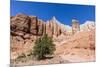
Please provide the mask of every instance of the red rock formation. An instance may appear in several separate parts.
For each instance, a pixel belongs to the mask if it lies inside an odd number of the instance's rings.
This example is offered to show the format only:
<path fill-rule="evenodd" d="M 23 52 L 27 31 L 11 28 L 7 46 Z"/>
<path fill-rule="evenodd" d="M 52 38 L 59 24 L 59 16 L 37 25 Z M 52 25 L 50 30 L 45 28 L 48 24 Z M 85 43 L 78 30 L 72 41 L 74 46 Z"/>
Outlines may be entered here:
<path fill-rule="evenodd" d="M 62 33 L 61 30 L 62 30 L 60 26 L 57 22 L 55 17 L 54 17 L 49 21 L 47 22 L 46 27 L 46 32 L 49 36 L 53 37 L 51 36 L 56 36 L 56 37 L 60 35 Z"/>
<path fill-rule="evenodd" d="M 80 32 L 80 26 L 78 21 L 74 19 L 72 21 L 72 33 L 74 34 L 78 32 L 79 30 Z"/>
<path fill-rule="evenodd" d="M 39 34 L 38 33 L 38 21 L 37 17 L 33 16 L 29 17 L 31 18 L 30 28 L 30 32 L 35 35 Z"/>
<path fill-rule="evenodd" d="M 52 29 L 52 25 L 49 21 L 47 24 L 46 22 L 46 34 L 48 34 L 48 36 L 52 37 L 53 33 Z"/>
<path fill-rule="evenodd" d="M 95 30 L 95 25 L 91 24 L 88 24 L 84 25 L 84 29 L 87 30 L 87 29 L 91 30 L 87 32 L 87 31 L 84 32 L 83 30 L 81 33 L 80 28 L 80 27 L 79 23 L 76 23 L 76 22 L 72 25 L 72 29 L 70 26 L 65 25 L 61 23 L 54 17 L 50 20 L 47 22 L 45 22 L 40 19 L 39 19 L 35 16 L 29 16 L 22 14 L 18 14 L 18 15 L 11 17 L 11 24 L 10 22 L 11 28 L 11 51 L 14 52 L 16 53 L 14 54 L 20 55 L 18 54 L 29 52 L 31 49 L 32 51 L 33 44 L 36 40 L 37 37 L 40 37 L 44 35 L 45 33 L 49 35 L 47 36 L 53 37 L 53 41 L 54 41 L 56 45 L 61 46 L 57 48 L 58 52 L 58 54 L 60 50 L 62 54 L 64 51 L 66 54 L 65 50 L 67 47 L 68 45 L 69 49 L 71 47 L 79 48 L 77 47 L 82 48 L 86 48 L 88 47 L 90 49 L 95 49 L 95 41 L 94 43 L 95 39 L 94 41 L 95 34 L 94 36 L 95 32 L 94 34 Z M 72 36 L 72 31 L 75 35 Z M 70 29 L 71 29 L 73 30 L 69 32 Z M 79 33 L 76 32 L 80 31 L 79 32 Z"/>
<path fill-rule="evenodd" d="M 43 21 L 39 19 L 38 20 L 38 35 L 43 35 L 43 29 L 44 31 L 43 26 Z"/>
<path fill-rule="evenodd" d="M 21 14 L 17 14 L 15 17 L 11 18 L 11 30 L 14 31 L 21 31 L 28 32 L 29 30 L 28 26 L 29 27 L 28 25 L 29 21 L 29 17 L 27 15 Z"/>

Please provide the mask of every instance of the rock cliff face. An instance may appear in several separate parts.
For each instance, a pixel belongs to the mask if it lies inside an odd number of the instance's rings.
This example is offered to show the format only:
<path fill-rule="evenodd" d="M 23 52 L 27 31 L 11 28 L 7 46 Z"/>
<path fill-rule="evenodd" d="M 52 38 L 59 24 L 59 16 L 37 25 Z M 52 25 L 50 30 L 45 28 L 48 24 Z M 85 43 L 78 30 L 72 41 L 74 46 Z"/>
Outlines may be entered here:
<path fill-rule="evenodd" d="M 37 35 L 38 33 L 38 28 L 37 24 L 38 26 L 38 21 L 37 17 L 31 16 L 30 19 L 29 25 L 30 33 L 34 34 L 32 35 Z"/>
<path fill-rule="evenodd" d="M 27 16 L 23 14 L 19 14 L 13 17 L 11 17 L 11 31 L 15 31 L 13 32 L 19 31 L 28 32 L 29 30 L 29 25 L 28 27 L 30 20 L 31 19 Z"/>
<path fill-rule="evenodd" d="M 83 45 L 86 45 L 86 48 L 88 43 L 90 47 L 92 45 L 91 49 L 92 48 L 96 47 L 94 45 L 94 43 L 95 45 L 94 40 L 90 42 L 90 40 L 95 39 L 93 38 L 96 36 L 92 34 L 95 34 L 95 26 L 94 22 L 90 21 L 88 21 L 83 24 L 79 25 L 79 22 L 76 22 L 76 20 L 72 21 L 73 24 L 71 25 L 73 26 L 65 25 L 61 23 L 54 17 L 51 18 L 51 20 L 49 20 L 46 22 L 41 19 L 37 18 L 39 17 L 34 16 L 30 16 L 23 14 L 18 14 L 15 16 L 10 17 L 11 21 L 10 26 L 11 35 L 10 33 L 11 37 L 10 36 L 11 40 L 10 38 L 11 42 L 11 59 L 13 59 L 17 58 L 17 56 L 23 53 L 27 53 L 26 54 L 30 52 L 31 51 L 35 41 L 36 41 L 37 38 L 43 36 L 45 33 L 49 35 L 48 36 L 52 37 L 53 38 L 53 42 L 57 45 L 55 46 L 59 46 L 61 45 L 63 48 L 63 44 L 72 44 L 73 47 L 73 44 L 76 44 L 76 46 L 79 42 L 77 41 L 80 41 L 81 44 L 80 47 L 82 46 L 83 48 Z M 79 39 L 75 39 L 73 38 L 77 38 L 80 37 Z M 59 49 L 63 50 L 65 49 L 62 49 L 59 47 Z M 86 40 L 85 44 L 84 41 L 84 40 Z M 78 40 L 76 41 L 74 42 L 74 40 Z M 87 39 L 85 39 L 86 37 Z M 87 40 L 88 38 L 89 40 Z"/>
<path fill-rule="evenodd" d="M 80 25 L 80 30 L 83 31 L 90 31 L 95 30 L 95 23 L 92 21 L 86 21 L 85 23 Z"/>
<path fill-rule="evenodd" d="M 65 32 L 62 24 L 54 17 L 50 20 L 46 22 L 42 21 L 44 20 L 38 19 L 38 17 L 34 16 L 30 16 L 23 14 L 18 14 L 15 16 L 13 16 L 10 18 L 11 20 L 10 26 L 11 30 L 10 28 L 11 34 L 11 40 L 10 38 L 11 42 L 11 51 L 13 51 L 11 55 L 13 56 L 13 53 L 16 52 L 15 54 L 27 53 L 28 52 L 33 48 L 31 47 L 38 37 L 40 37 L 44 35 L 45 33 L 49 35 L 47 36 L 54 37 L 52 38 L 56 37 L 56 38 L 62 34 L 66 33 Z"/>
<path fill-rule="evenodd" d="M 45 23 L 42 19 L 38 19 L 38 17 L 34 16 L 28 16 L 24 14 L 17 14 L 16 16 L 12 16 L 11 19 L 11 25 L 10 23 L 11 29 L 11 36 L 21 36 L 21 38 L 26 39 L 24 38 L 29 38 L 33 39 L 31 38 L 35 39 L 33 38 L 34 36 L 36 40 L 37 37 L 40 37 L 44 35 L 44 34 L 48 34 L 48 36 L 52 37 L 57 39 L 61 37 L 59 36 L 63 36 L 62 35 L 66 37 L 64 38 L 68 38 L 73 35 L 72 34 L 76 35 L 74 34 L 81 31 L 88 31 L 95 30 L 95 26 L 94 22 L 90 21 L 87 21 L 83 24 L 79 25 L 79 21 L 75 20 L 72 20 L 72 27 L 68 25 L 65 25 L 61 23 L 54 17 L 51 18 L 51 20 L 49 20 L 46 22 Z"/>
<path fill-rule="evenodd" d="M 33 34 L 35 36 L 41 36 L 46 33 L 47 34 L 51 37 L 56 36 L 56 37 L 62 34 L 65 34 L 67 30 L 66 28 L 66 31 L 61 23 L 59 23 L 59 20 L 58 22 L 54 16 L 51 20 L 50 20 L 46 22 L 45 22 L 40 19 L 39 19 L 35 16 L 29 16 L 22 14 L 18 14 L 15 16 L 11 17 L 11 34 L 15 35 L 19 35 L 19 33 L 23 34 L 26 33 Z"/>
<path fill-rule="evenodd" d="M 50 36 L 57 36 L 61 35 L 62 32 L 60 31 L 62 30 L 60 26 L 57 22 L 54 16 L 50 21 L 47 21 L 46 28 L 46 33 Z"/>
<path fill-rule="evenodd" d="M 74 19 L 72 21 L 72 33 L 74 34 L 78 32 L 79 30 L 80 32 L 80 28 L 79 21 L 78 21 Z"/>

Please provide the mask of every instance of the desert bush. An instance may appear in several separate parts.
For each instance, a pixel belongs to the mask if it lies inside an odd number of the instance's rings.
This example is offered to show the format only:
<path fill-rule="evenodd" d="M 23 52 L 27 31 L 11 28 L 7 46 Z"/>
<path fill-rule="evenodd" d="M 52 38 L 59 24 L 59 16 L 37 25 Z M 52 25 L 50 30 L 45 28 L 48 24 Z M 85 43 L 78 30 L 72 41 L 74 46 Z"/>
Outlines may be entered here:
<path fill-rule="evenodd" d="M 17 59 L 24 58 L 27 56 L 23 53 L 17 57 Z"/>
<path fill-rule="evenodd" d="M 47 37 L 49 36 L 46 34 L 42 37 L 37 39 L 35 43 L 35 46 L 33 48 L 33 54 L 36 58 L 40 60 L 40 59 L 44 59 L 46 56 L 47 55 L 52 55 L 54 53 L 55 49 L 55 45 L 54 45 L 51 37 Z"/>

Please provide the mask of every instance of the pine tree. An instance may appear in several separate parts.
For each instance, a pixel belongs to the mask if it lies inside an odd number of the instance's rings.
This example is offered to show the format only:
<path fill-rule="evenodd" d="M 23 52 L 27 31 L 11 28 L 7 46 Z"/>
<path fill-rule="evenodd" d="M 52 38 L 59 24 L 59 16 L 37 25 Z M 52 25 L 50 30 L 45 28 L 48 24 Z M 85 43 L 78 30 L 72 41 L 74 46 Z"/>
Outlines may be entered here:
<path fill-rule="evenodd" d="M 48 37 L 48 35 L 46 33 L 43 37 L 36 40 L 35 45 L 33 48 L 33 53 L 36 58 L 37 56 L 37 59 L 43 59 L 43 58 L 47 56 L 45 55 L 52 55 L 54 53 L 55 49 L 55 45 L 53 43 L 52 38 Z"/>

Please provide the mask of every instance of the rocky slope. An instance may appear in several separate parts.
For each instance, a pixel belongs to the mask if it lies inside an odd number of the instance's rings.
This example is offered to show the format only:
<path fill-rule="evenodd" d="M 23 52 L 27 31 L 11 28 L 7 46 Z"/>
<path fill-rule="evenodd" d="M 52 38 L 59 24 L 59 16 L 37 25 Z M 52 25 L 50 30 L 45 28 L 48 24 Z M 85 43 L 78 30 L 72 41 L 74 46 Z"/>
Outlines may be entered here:
<path fill-rule="evenodd" d="M 49 36 L 53 38 L 53 41 L 56 46 L 55 56 L 54 59 L 48 60 L 43 61 L 43 63 L 48 62 L 49 65 L 49 63 L 48 61 L 56 63 L 55 62 L 58 61 L 57 63 L 61 63 L 62 61 L 73 62 L 90 61 L 95 61 L 95 25 L 93 21 L 86 21 L 84 24 L 78 25 L 76 29 L 74 24 L 73 26 L 65 25 L 61 23 L 54 17 L 50 18 L 52 19 L 47 21 L 46 22 L 41 19 L 37 18 L 39 17 L 34 16 L 30 16 L 23 14 L 18 14 L 15 16 L 13 16 L 9 19 L 11 19 L 10 27 L 11 35 L 10 39 L 11 43 L 11 59 L 13 60 L 15 59 L 20 55 L 24 53 L 25 53 L 26 57 L 32 50 L 33 45 L 34 47 L 34 41 L 35 43 L 36 39 L 42 36 L 46 33 Z M 73 32 L 72 27 L 73 29 L 74 27 L 76 32 L 73 35 Z M 42 62 L 38 63 L 41 64 L 42 64 Z M 36 61 L 37 63 L 40 61 Z M 35 63 L 34 61 L 33 65 Z M 81 29 L 78 29 L 79 28 Z M 61 59 L 58 59 L 59 58 Z M 54 60 L 55 59 L 57 60 Z"/>
<path fill-rule="evenodd" d="M 24 14 L 17 14 L 16 16 L 12 16 L 11 19 L 10 27 L 11 25 L 10 29 L 11 27 L 10 31 L 11 29 L 11 40 L 10 38 L 11 42 L 11 51 L 13 51 L 12 54 L 13 52 L 12 56 L 14 53 L 16 57 L 17 55 L 15 54 L 19 54 L 27 52 L 29 52 L 32 47 L 31 48 L 32 44 L 34 44 L 35 40 L 39 37 L 43 36 L 45 33 L 49 35 L 47 36 L 53 37 L 57 37 L 63 33 L 64 34 L 65 32 L 61 30 L 63 30 L 60 25 L 60 24 L 57 23 L 55 18 L 53 18 L 49 21 L 47 23 L 40 19 L 39 19 L 35 16 L 28 16 Z"/>
<path fill-rule="evenodd" d="M 55 53 L 57 54 L 55 55 L 61 55 L 59 56 L 63 58 L 63 60 L 67 60 L 71 62 L 84 62 L 91 61 L 95 61 L 95 31 L 91 31 L 85 32 L 82 31 L 78 33 L 73 36 L 68 40 L 67 40 L 63 43 L 62 44 L 57 46 L 56 48 L 57 48 Z"/>

